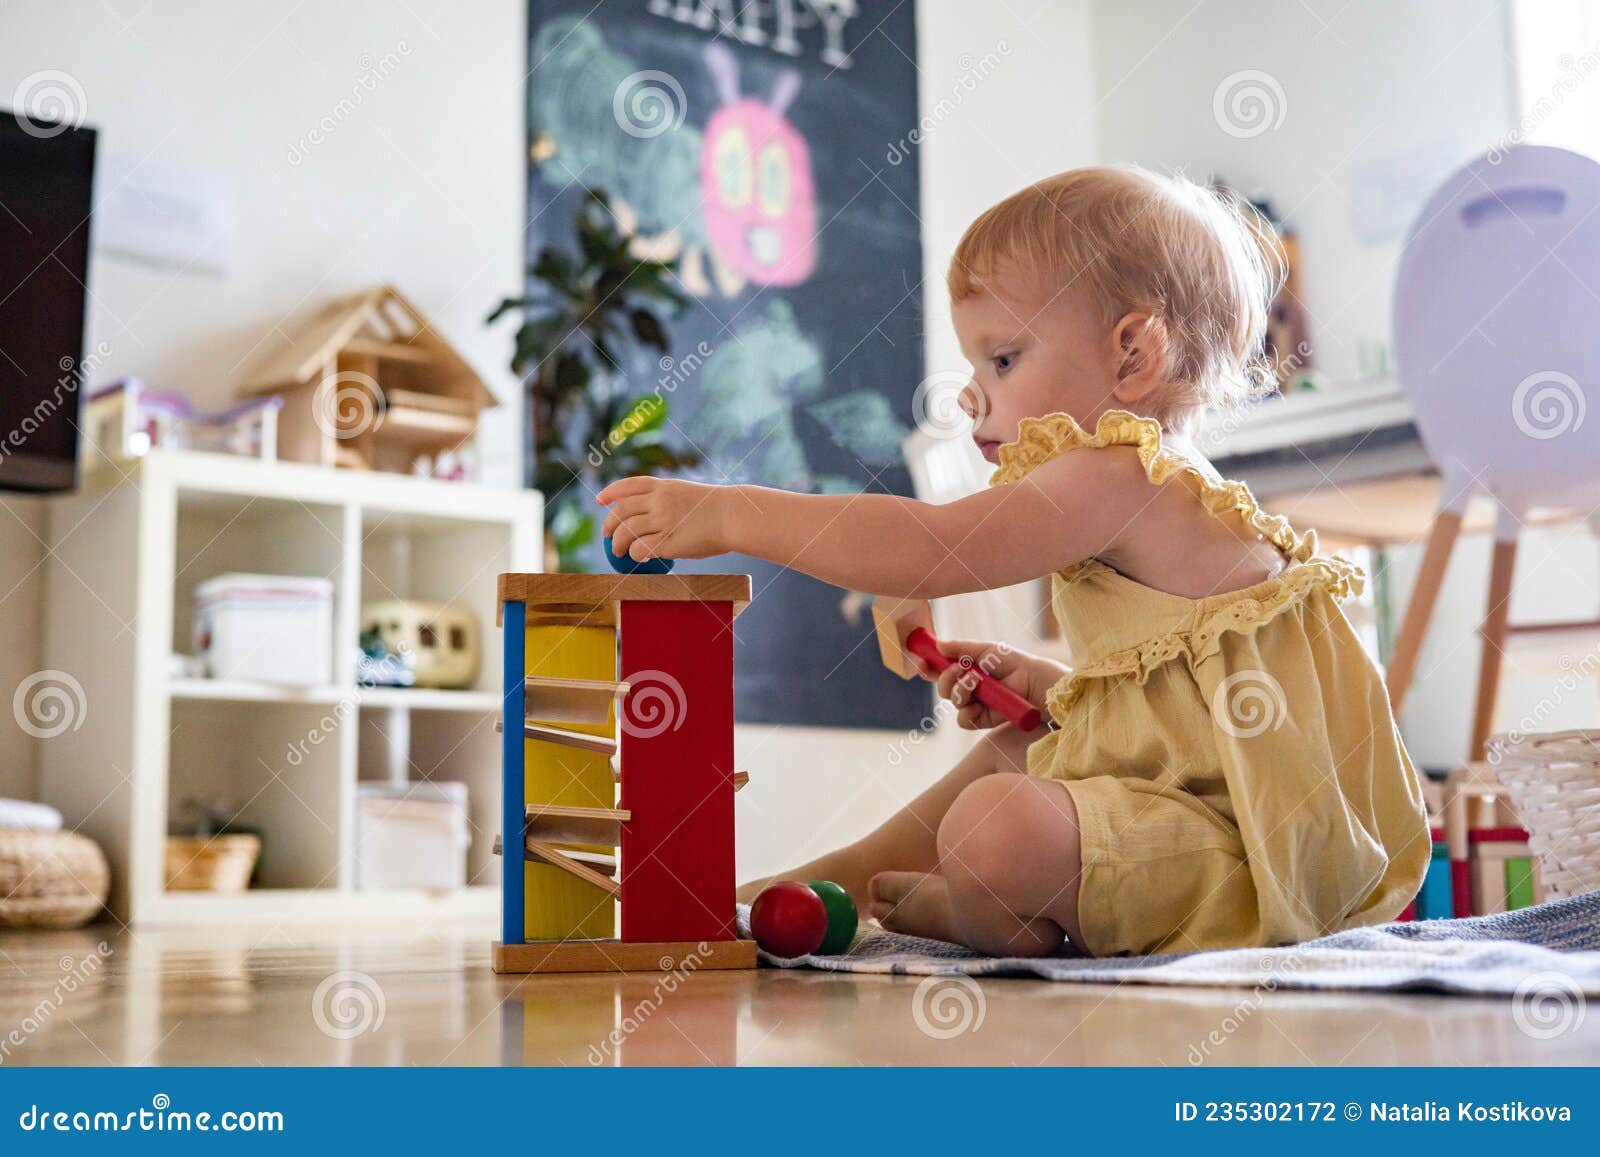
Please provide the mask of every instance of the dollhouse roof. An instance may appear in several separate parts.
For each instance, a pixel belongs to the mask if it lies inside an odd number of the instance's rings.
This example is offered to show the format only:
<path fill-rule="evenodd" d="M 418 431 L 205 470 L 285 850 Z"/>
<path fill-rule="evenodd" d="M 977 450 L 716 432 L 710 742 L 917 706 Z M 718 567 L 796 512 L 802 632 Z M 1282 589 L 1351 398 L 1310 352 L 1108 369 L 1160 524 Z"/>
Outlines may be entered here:
<path fill-rule="evenodd" d="M 391 286 L 382 285 L 330 303 L 291 333 L 289 343 L 272 354 L 252 374 L 240 391 L 245 394 L 272 393 L 320 380 L 341 353 L 363 354 L 429 368 L 430 372 L 415 379 L 422 391 L 469 401 L 475 411 L 498 404 L 494 394 L 470 366 L 413 305 Z"/>

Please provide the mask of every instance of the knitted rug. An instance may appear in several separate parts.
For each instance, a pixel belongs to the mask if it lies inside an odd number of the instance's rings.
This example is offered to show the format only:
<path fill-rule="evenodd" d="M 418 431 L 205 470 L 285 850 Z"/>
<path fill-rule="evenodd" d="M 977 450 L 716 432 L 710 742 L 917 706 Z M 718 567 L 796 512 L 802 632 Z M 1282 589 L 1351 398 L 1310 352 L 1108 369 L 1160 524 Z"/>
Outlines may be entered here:
<path fill-rule="evenodd" d="M 1094 959 L 1069 954 L 1042 958 L 989 957 L 954 944 L 885 931 L 875 924 L 864 924 L 846 954 L 785 959 L 761 953 L 763 963 L 785 968 L 910 975 L 1014 976 L 1083 983 L 1125 983 L 1328 990 L 1415 990 L 1468 994 L 1600 995 L 1600 891 L 1508 913 L 1463 919 L 1408 922 L 1348 930 L 1292 947 L 1204 951 L 1128 958 Z M 749 906 L 739 906 L 740 934 L 749 936 Z"/>

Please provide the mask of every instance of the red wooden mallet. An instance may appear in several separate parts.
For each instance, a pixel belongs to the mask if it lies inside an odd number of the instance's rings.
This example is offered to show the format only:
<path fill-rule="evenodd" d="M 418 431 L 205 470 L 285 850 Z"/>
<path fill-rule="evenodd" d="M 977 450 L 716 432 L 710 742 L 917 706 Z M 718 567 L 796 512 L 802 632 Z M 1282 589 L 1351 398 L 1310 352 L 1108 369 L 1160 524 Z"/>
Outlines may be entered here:
<path fill-rule="evenodd" d="M 906 659 L 907 652 L 916 656 L 940 673 L 956 662 L 940 652 L 937 639 L 932 632 L 931 606 L 925 601 L 878 599 L 873 602 L 873 612 L 883 663 L 901 677 L 909 679 L 919 672 Z M 1031 732 L 1040 726 L 1041 716 L 1039 709 L 1004 684 L 974 666 L 969 668 L 979 678 L 973 694 L 978 701 L 998 712 L 1024 732 Z"/>

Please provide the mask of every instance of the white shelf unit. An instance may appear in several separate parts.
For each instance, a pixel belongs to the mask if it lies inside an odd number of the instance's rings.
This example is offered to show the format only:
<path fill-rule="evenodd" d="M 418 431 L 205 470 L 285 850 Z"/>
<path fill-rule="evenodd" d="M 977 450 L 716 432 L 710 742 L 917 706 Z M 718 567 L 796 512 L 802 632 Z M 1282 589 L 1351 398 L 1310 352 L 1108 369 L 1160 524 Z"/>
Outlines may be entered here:
<path fill-rule="evenodd" d="M 496 909 L 499 859 L 491 854 L 498 813 L 499 634 L 494 626 L 498 572 L 538 570 L 542 548 L 542 500 L 538 493 L 192 452 L 155 450 L 122 472 L 98 471 L 79 492 L 51 502 L 44 663 L 82 686 L 74 727 L 38 742 L 41 796 L 105 848 L 113 869 L 112 911 L 133 923 L 403 919 L 424 915 L 492 916 Z M 334 583 L 334 684 L 306 687 L 170 676 L 170 655 L 191 650 L 194 589 L 202 581 L 229 571 L 327 577 Z M 410 778 L 466 781 L 473 825 L 466 888 L 446 892 L 356 890 L 356 793 L 361 781 L 393 779 L 386 737 L 397 726 L 406 731 Z M 468 689 L 358 688 L 353 679 L 362 603 L 400 596 L 471 609 L 480 626 L 484 654 L 476 683 Z M 257 885 L 240 894 L 164 891 L 164 844 L 171 815 L 189 797 L 225 802 L 239 825 L 262 833 Z"/>

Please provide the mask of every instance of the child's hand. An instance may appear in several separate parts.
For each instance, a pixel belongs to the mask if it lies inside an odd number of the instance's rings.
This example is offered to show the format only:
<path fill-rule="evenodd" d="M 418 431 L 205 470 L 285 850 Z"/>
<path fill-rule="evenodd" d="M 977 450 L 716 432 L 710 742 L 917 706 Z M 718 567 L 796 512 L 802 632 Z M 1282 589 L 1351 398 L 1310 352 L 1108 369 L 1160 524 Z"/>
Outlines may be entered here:
<path fill-rule="evenodd" d="M 992 728 L 1007 722 L 1004 716 L 973 698 L 980 671 L 1008 687 L 1048 715 L 1044 697 L 1050 688 L 1068 670 L 1065 666 L 1000 643 L 940 640 L 939 651 L 956 662 L 938 674 L 919 657 L 908 655 L 923 677 L 937 683 L 938 694 L 957 708 L 957 724 L 963 729 L 975 730 Z"/>
<path fill-rule="evenodd" d="M 602 536 L 612 538 L 613 553 L 642 562 L 652 558 L 698 558 L 728 552 L 726 507 L 727 488 L 674 479 L 639 476 L 613 482 L 598 493 L 597 502 L 610 507 L 602 526 Z"/>

